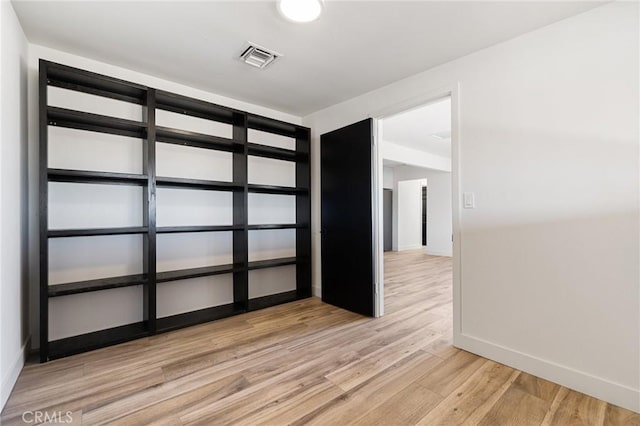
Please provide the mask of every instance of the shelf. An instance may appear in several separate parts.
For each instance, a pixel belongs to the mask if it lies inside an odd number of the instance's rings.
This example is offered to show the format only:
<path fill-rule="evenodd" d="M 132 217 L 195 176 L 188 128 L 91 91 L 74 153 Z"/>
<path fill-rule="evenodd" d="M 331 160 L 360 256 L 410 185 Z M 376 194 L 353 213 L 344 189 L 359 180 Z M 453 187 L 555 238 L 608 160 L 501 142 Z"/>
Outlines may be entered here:
<path fill-rule="evenodd" d="M 145 275 L 141 274 L 133 275 L 106 278 L 83 281 L 69 283 L 50 285 L 48 287 L 48 293 L 49 297 L 54 297 L 111 289 L 139 285 L 146 284 L 147 281 Z"/>
<path fill-rule="evenodd" d="M 236 189 L 241 189 L 244 187 L 233 182 L 215 181 L 183 178 L 165 177 L 156 177 L 156 183 L 158 187 L 166 187 L 190 189 L 201 190 L 228 191 L 232 191 Z"/>
<path fill-rule="evenodd" d="M 290 195 L 303 194 L 309 191 L 303 188 L 288 187 L 280 186 L 264 185 L 248 184 L 248 191 L 252 193 L 277 194 L 286 195 Z"/>
<path fill-rule="evenodd" d="M 249 262 L 248 265 L 248 270 L 253 270 L 284 266 L 297 264 L 299 260 L 295 257 L 289 257 L 287 258 L 281 258 L 265 260 Z"/>
<path fill-rule="evenodd" d="M 156 102 L 157 108 L 169 111 L 193 116 L 201 118 L 230 124 L 233 122 L 234 114 L 245 114 L 242 112 L 201 100 L 187 97 L 182 95 L 172 93 L 160 90 L 156 90 Z"/>
<path fill-rule="evenodd" d="M 310 129 L 300 126 L 141 85 L 46 61 L 39 60 L 39 141 L 38 178 L 40 190 L 39 203 L 40 281 L 40 358 L 42 362 L 238 314 L 300 299 L 311 295 L 311 222 Z M 74 229 L 48 229 L 47 216 L 52 186 L 49 182 L 126 185 L 134 186 L 143 191 L 142 212 L 140 226 Z M 145 264 L 144 273 L 49 285 L 50 238 L 135 235 L 144 242 L 139 249 Z M 136 173 L 48 168 L 50 137 L 58 136 L 52 126 L 131 137 L 141 141 L 143 171 Z M 95 299 L 95 309 L 113 310 L 106 297 L 108 290 L 120 288 L 141 289 L 133 286 L 143 286 L 143 302 L 136 313 L 139 322 L 49 342 L 48 331 L 60 326 L 49 322 L 52 298 L 91 292 Z M 157 226 L 157 188 L 173 188 L 194 190 L 225 191 L 232 197 L 233 221 L 229 225 Z M 230 232 L 234 243 L 229 249 L 227 264 L 158 272 L 156 261 L 158 254 L 158 234 Z M 172 144 L 197 154 L 195 148 L 229 153 L 220 155 L 231 157 L 234 172 L 232 182 L 157 175 L 157 149 L 169 146 L 160 144 Z M 233 285 L 233 298 L 219 303 L 233 303 L 157 318 L 158 296 L 164 294 L 158 286 L 168 287 L 170 282 L 188 292 L 190 283 L 179 281 L 200 278 L 214 286 L 218 280 L 200 277 L 217 276 Z M 48 104 L 48 93 L 55 87 L 121 101 L 142 106 L 141 116 L 132 120 L 92 113 L 79 106 L 69 109 Z M 249 225 L 248 193 L 278 194 L 295 196 L 295 223 L 270 223 Z M 249 231 L 294 229 L 297 256 L 248 262 Z M 250 271 L 289 266 L 295 266 L 295 290 L 249 300 Z M 295 167 L 295 187 L 249 184 L 248 156 L 288 161 L 287 166 Z M 156 125 L 158 116 L 168 111 L 186 119 L 193 117 L 223 124 L 230 132 L 223 137 L 206 134 L 206 129 L 191 131 Z M 256 130 L 287 137 L 289 149 L 247 142 L 248 133 Z M 105 203 L 105 215 L 111 211 L 108 200 L 102 200 L 102 188 L 97 188 L 96 199 Z M 95 244 L 101 245 L 108 238 L 95 238 Z M 77 322 L 85 319 L 78 311 Z M 68 226 L 83 226 L 77 222 Z M 86 134 L 89 143 L 92 134 Z M 65 151 L 65 155 L 76 155 Z"/>
<path fill-rule="evenodd" d="M 156 141 L 160 142 L 193 147 L 206 149 L 210 149 L 233 152 L 238 152 L 242 150 L 243 143 L 232 139 L 198 133 L 189 131 L 156 126 Z"/>
<path fill-rule="evenodd" d="M 245 228 L 243 226 L 223 225 L 217 226 L 180 226 L 158 227 L 156 231 L 158 233 L 181 233 L 204 232 L 221 232 L 228 231 L 241 230 Z"/>
<path fill-rule="evenodd" d="M 54 169 L 50 168 L 48 171 L 48 181 L 53 182 L 84 183 L 115 184 L 132 185 L 146 185 L 148 182 L 148 177 L 145 175 L 96 171 L 72 170 L 68 169 Z"/>
<path fill-rule="evenodd" d="M 278 120 L 256 115 L 249 114 L 247 120 L 248 128 L 293 138 L 297 137 L 299 132 L 309 131 L 311 129 Z"/>
<path fill-rule="evenodd" d="M 125 342 L 147 336 L 149 334 L 143 322 L 135 323 L 103 330 L 52 341 L 48 342 L 48 359 L 52 360 L 55 359 Z"/>
<path fill-rule="evenodd" d="M 299 300 L 296 290 L 275 294 L 252 299 L 249 299 L 248 304 L 248 309 L 249 311 L 261 309 L 285 303 L 293 302 L 294 301 Z"/>
<path fill-rule="evenodd" d="M 143 104 L 147 93 L 147 88 L 141 85 L 75 68 L 46 61 L 42 61 L 47 65 L 47 79 L 49 85 L 115 99 L 138 104 Z"/>
<path fill-rule="evenodd" d="M 236 308 L 232 302 L 231 304 L 223 305 L 199 310 L 157 319 L 157 328 L 159 332 L 164 332 L 178 329 L 231 316 L 246 312 L 245 310 Z"/>
<path fill-rule="evenodd" d="M 307 156 L 296 152 L 295 150 L 291 150 L 287 149 L 252 143 L 247 143 L 248 151 L 248 155 L 257 156 L 288 161 L 296 161 L 296 160 L 308 158 Z"/>
<path fill-rule="evenodd" d="M 240 268 L 235 268 L 231 263 L 226 265 L 220 265 L 186 269 L 162 272 L 157 272 L 156 277 L 156 282 L 160 283 L 208 276 L 232 273 Z"/>
<path fill-rule="evenodd" d="M 259 225 L 248 225 L 248 230 L 263 230 L 284 229 L 294 229 L 303 228 L 307 227 L 303 225 L 291 224 L 263 224 Z"/>
<path fill-rule="evenodd" d="M 47 106 L 47 112 L 48 124 L 50 125 L 90 131 L 134 137 L 144 137 L 145 132 L 147 127 L 146 123 L 129 120 L 84 112 L 50 106 Z"/>
<path fill-rule="evenodd" d="M 94 236 L 120 235 L 133 234 L 143 234 L 148 232 L 148 227 L 121 227 L 117 228 L 97 228 L 75 229 L 61 229 L 49 230 L 47 234 L 49 238 L 77 237 Z"/>

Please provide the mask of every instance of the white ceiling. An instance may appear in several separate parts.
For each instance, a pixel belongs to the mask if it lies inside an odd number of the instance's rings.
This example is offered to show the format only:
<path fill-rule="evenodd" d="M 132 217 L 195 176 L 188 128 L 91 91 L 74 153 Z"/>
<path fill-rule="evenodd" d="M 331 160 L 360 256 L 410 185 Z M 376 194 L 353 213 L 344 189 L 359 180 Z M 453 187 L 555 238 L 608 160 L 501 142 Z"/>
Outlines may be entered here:
<path fill-rule="evenodd" d="M 446 133 L 451 131 L 451 99 L 447 98 L 421 107 L 410 110 L 382 120 L 382 139 L 386 142 L 390 142 L 414 149 L 449 158 L 451 157 L 451 141 L 450 136 L 442 139 L 432 135 Z"/>
<path fill-rule="evenodd" d="M 383 159 L 383 166 L 388 167 L 396 167 L 405 165 L 405 164 L 400 162 L 384 158 Z"/>
<path fill-rule="evenodd" d="M 182 83 L 205 90 L 302 116 L 459 57 L 589 9 L 601 4 L 587 1 L 545 2 L 328 1 L 320 20 L 306 24 L 294 24 L 280 17 L 273 1 L 138 2 L 14 1 L 14 7 L 30 42 L 61 50 Z M 236 59 L 246 41 L 251 41 L 286 55 L 266 70 L 254 69 Z"/>

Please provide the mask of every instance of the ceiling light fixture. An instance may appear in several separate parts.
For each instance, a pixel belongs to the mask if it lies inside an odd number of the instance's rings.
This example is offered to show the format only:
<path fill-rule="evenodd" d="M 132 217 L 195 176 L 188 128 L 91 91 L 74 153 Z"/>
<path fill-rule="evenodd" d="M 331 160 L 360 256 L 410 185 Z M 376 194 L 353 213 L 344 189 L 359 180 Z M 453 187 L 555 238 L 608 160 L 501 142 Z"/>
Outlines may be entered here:
<path fill-rule="evenodd" d="M 278 0 L 278 9 L 282 16 L 291 21 L 302 23 L 311 22 L 317 19 L 322 12 L 324 4 L 324 0 Z"/>

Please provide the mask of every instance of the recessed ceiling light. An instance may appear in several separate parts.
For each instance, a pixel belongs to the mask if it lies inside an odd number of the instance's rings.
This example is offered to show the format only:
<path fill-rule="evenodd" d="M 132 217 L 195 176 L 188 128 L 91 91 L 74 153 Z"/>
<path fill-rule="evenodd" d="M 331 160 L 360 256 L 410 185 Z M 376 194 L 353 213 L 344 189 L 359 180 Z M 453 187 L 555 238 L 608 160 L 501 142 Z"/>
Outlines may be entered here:
<path fill-rule="evenodd" d="M 322 13 L 324 0 L 278 0 L 278 10 L 285 18 L 291 21 L 303 23 L 310 22 L 316 20 L 320 15 Z"/>

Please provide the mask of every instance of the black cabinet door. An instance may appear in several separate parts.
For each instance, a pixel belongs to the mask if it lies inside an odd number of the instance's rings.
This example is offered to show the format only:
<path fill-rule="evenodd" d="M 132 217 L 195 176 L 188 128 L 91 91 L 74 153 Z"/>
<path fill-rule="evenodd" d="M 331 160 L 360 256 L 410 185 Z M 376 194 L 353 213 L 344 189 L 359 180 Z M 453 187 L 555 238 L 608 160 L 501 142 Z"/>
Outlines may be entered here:
<path fill-rule="evenodd" d="M 375 295 L 374 284 L 374 258 L 372 201 L 373 191 L 373 119 L 367 119 L 321 136 L 321 241 L 322 301 L 363 315 L 374 316 Z"/>

